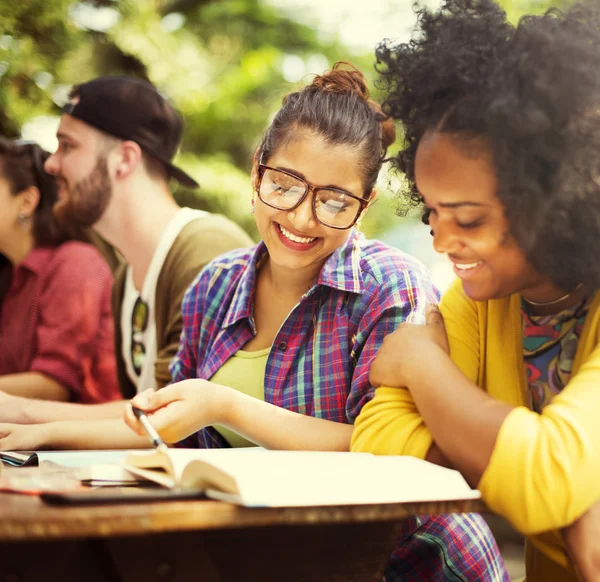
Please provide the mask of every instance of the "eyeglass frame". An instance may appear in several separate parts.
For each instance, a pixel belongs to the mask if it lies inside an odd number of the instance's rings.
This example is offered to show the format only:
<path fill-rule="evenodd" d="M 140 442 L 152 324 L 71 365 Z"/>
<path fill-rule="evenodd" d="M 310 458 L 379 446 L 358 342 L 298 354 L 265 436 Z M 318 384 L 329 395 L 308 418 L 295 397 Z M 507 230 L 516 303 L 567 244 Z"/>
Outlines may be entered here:
<path fill-rule="evenodd" d="M 290 211 L 299 207 L 311 191 L 313 192 L 312 204 L 313 216 L 318 223 L 328 228 L 339 230 L 347 230 L 353 227 L 358 221 L 361 215 L 370 202 L 370 197 L 366 199 L 357 196 L 339 188 L 331 187 L 317 187 L 312 185 L 304 179 L 288 171 L 268 166 L 262 163 L 258 163 L 258 170 L 257 193 L 260 200 L 268 206 L 277 210 Z M 360 208 L 351 224 L 345 227 L 333 226 L 325 223 L 318 218 L 316 210 L 316 192 L 323 190 L 339 193 L 357 200 L 360 204 Z M 304 193 L 294 205 L 288 208 L 283 208 L 276 206 L 264 200 L 261 195 L 261 186 L 264 175 L 267 170 L 270 170 L 284 174 L 301 182 L 305 185 L 305 189 Z"/>

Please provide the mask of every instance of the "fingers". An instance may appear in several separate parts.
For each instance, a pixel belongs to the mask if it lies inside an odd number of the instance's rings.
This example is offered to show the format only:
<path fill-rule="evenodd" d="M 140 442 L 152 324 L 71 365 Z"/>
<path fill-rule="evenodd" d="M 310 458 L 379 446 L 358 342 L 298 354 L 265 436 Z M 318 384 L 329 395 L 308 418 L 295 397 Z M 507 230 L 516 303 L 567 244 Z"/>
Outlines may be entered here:
<path fill-rule="evenodd" d="M 13 432 L 15 425 L 11 423 L 0 423 L 0 438 L 4 438 L 8 436 Z"/>
<path fill-rule="evenodd" d="M 133 412 L 131 403 L 127 403 L 125 407 L 124 416 L 125 423 L 137 434 L 143 436 L 144 432 L 143 428 L 141 424 Z"/>
<path fill-rule="evenodd" d="M 14 438 L 11 437 L 15 428 L 15 424 L 4 423 L 0 423 L 0 451 L 4 451 L 17 450 L 13 445 Z"/>
<path fill-rule="evenodd" d="M 426 313 L 425 311 L 426 319 L 426 325 L 444 325 L 443 317 L 439 309 L 437 304 L 428 304 L 426 308 Z"/>
<path fill-rule="evenodd" d="M 130 402 L 136 407 L 146 412 L 153 412 L 171 403 L 182 399 L 183 395 L 182 386 L 183 382 L 170 385 L 158 390 L 148 389 L 134 397 Z"/>
<path fill-rule="evenodd" d="M 148 389 L 138 394 L 131 400 L 131 404 L 140 409 L 145 411 L 153 409 L 154 401 L 153 396 L 155 391 L 152 389 Z"/>

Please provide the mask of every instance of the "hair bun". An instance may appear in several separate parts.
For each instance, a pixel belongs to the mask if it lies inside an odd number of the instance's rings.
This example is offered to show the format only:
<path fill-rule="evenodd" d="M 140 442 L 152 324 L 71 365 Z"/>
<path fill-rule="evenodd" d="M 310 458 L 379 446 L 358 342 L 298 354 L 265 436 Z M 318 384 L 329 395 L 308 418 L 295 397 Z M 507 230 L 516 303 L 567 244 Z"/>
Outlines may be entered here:
<path fill-rule="evenodd" d="M 321 91 L 333 93 L 353 93 L 370 106 L 381 126 L 382 147 L 386 149 L 396 140 L 396 133 L 395 122 L 391 117 L 384 114 L 380 105 L 374 100 L 369 98 L 369 90 L 363 73 L 352 64 L 344 61 L 339 61 L 334 64 L 331 70 L 321 75 L 314 76 L 311 86 Z"/>
<path fill-rule="evenodd" d="M 356 93 L 362 100 L 367 101 L 369 97 L 369 93 L 364 75 L 353 64 L 343 61 L 339 61 L 334 64 L 331 70 L 321 75 L 316 75 L 313 80 L 311 86 L 322 91 L 334 93 Z"/>

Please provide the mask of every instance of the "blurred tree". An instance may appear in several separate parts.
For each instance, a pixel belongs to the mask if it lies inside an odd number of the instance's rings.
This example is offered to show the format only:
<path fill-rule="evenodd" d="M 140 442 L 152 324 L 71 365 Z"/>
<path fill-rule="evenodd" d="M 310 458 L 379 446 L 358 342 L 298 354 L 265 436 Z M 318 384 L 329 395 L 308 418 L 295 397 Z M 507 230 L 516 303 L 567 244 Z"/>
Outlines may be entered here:
<path fill-rule="evenodd" d="M 324 68 L 346 52 L 336 41 L 324 42 L 313 29 L 292 20 L 276 9 L 257 0 L 86 0 L 78 2 L 71 0 L 0 0 L 0 131 L 7 136 L 19 136 L 23 124 L 38 116 L 59 113 L 70 85 L 104 74 L 125 74 L 151 80 L 171 99 L 185 119 L 186 131 L 180 161 L 202 184 L 199 194 L 179 189 L 175 195 L 184 203 L 226 213 L 253 233 L 253 222 L 249 216 L 249 171 L 253 151 L 271 114 L 278 106 L 283 95 L 295 87 L 285 80 L 285 58 L 290 54 L 305 60 L 319 55 Z"/>
<path fill-rule="evenodd" d="M 66 16 L 71 0 L 24 0 L 17 2 L 10 0 L 0 0 L 0 132 L 6 136 L 18 136 L 23 123 L 34 116 L 48 113 L 51 105 L 48 93 L 54 81 L 55 64 L 63 59 L 66 54 L 80 42 L 80 35 L 78 30 L 70 24 Z"/>
<path fill-rule="evenodd" d="M 183 203 L 227 214 L 256 236 L 249 212 L 249 171 L 253 152 L 265 127 L 284 95 L 297 86 L 285 79 L 299 78 L 298 71 L 320 73 L 337 60 L 345 60 L 350 51 L 333 38 L 328 39 L 313 28 L 298 22 L 281 10 L 258 0 L 0 0 L 0 133 L 7 136 L 19 136 L 25 123 L 49 115 L 58 116 L 71 85 L 103 74 L 125 74 L 151 80 L 171 99 L 184 117 L 186 128 L 180 163 L 202 184 L 199 193 L 178 188 L 175 195 Z M 388 181 L 383 179 L 379 198 L 362 225 L 368 235 L 380 232 L 395 222 L 392 197 L 386 192 Z M 513 19 L 526 11 L 540 11 L 550 3 L 546 0 L 500 0 Z M 351 59 L 374 81 L 373 52 Z"/>
<path fill-rule="evenodd" d="M 517 22 L 519 18 L 525 14 L 539 14 L 551 7 L 563 8 L 570 3 L 573 3 L 573 0 L 497 0 L 499 4 L 503 7 L 506 12 L 508 17 L 513 23 Z"/>

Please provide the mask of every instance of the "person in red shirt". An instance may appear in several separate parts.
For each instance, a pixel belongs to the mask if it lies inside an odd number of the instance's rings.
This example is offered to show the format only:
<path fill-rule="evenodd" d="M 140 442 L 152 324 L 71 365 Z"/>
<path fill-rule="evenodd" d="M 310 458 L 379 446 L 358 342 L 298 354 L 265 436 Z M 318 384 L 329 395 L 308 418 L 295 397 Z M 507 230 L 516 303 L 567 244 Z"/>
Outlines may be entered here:
<path fill-rule="evenodd" d="M 89 403 L 106 402 L 120 397 L 117 381 L 111 306 L 112 273 L 100 251 L 86 241 L 86 234 L 81 229 L 60 225 L 54 217 L 52 209 L 57 200 L 57 189 L 53 177 L 44 171 L 44 163 L 49 155 L 36 144 L 0 139 L 0 392 L 38 399 Z"/>

